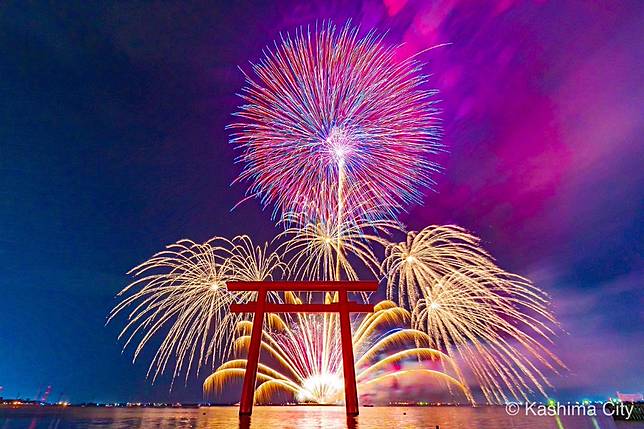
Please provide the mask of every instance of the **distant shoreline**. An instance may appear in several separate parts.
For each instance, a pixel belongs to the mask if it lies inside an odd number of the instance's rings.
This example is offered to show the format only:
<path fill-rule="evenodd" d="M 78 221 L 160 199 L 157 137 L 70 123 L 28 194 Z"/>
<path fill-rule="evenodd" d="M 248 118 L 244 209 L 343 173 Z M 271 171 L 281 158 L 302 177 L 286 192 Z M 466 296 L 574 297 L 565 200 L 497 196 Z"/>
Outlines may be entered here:
<path fill-rule="evenodd" d="M 53 404 L 29 402 L 22 402 L 17 404 L 13 403 L 0 403 L 0 409 L 35 408 L 94 408 L 137 409 L 145 408 L 162 409 L 178 409 L 185 408 L 189 409 L 202 408 L 239 407 L 239 404 L 211 404 L 207 403 L 165 404 L 125 404 L 80 403 L 78 404 Z M 436 407 L 459 407 L 466 408 L 505 407 L 505 405 L 493 404 L 475 404 L 435 403 L 419 404 L 411 403 L 407 404 L 403 403 L 393 403 L 391 404 L 370 404 L 360 405 L 360 407 L 372 408 L 419 407 L 417 408 Z M 344 407 L 344 404 L 324 404 L 304 403 L 302 404 L 269 404 L 253 405 L 255 407 Z"/>
<path fill-rule="evenodd" d="M 69 408 L 102 408 L 135 409 L 148 408 L 163 409 L 200 408 L 238 407 L 238 404 L 144 404 L 138 405 L 116 404 L 97 404 L 93 403 L 69 404 L 52 404 L 30 403 L 24 402 L 19 404 L 5 403 L 0 405 L 0 409 L 35 408 L 58 408 L 62 409 Z M 493 404 L 489 405 L 485 404 L 478 405 L 464 404 L 408 404 L 399 403 L 395 404 L 371 404 L 361 405 L 361 407 L 371 408 L 372 407 L 382 408 L 393 407 L 463 407 L 470 408 L 493 407 L 500 407 L 504 406 Z M 255 405 L 255 407 L 343 407 L 343 404 L 263 404 L 261 405 Z"/>

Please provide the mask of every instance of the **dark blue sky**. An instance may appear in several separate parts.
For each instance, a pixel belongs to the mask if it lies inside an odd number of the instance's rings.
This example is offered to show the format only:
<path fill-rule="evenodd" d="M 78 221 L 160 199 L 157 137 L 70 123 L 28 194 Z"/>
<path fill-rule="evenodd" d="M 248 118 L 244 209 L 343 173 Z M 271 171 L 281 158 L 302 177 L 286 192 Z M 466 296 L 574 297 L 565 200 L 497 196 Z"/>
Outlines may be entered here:
<path fill-rule="evenodd" d="M 168 377 L 151 386 L 145 379 L 147 356 L 132 366 L 130 349 L 123 356 L 116 340 L 119 325 L 103 326 L 116 292 L 127 283 L 126 271 L 166 245 L 181 238 L 204 240 L 214 235 L 249 234 L 260 242 L 276 233 L 269 215 L 252 200 L 231 213 L 230 208 L 243 197 L 243 186 L 228 187 L 238 172 L 224 129 L 238 101 L 235 95 L 244 81 L 239 71 L 281 32 L 328 17 L 389 31 L 387 40 L 412 53 L 445 41 L 453 44 L 422 57 L 441 95 L 447 148 L 436 192 L 427 192 L 425 206 L 413 208 L 403 219 L 414 229 L 433 223 L 457 223 L 477 234 L 503 267 L 529 277 L 552 295 L 565 331 L 557 349 L 572 371 L 555 379 L 556 396 L 572 398 L 644 390 L 642 262 L 644 87 L 642 53 L 644 6 L 641 2 L 574 2 L 516 3 L 505 1 L 461 4 L 457 1 L 425 2 L 387 1 L 344 3 L 337 2 L 257 4 L 110 2 L 5 2 L 0 5 L 0 205 L 0 377 L 1 395 L 32 397 L 45 385 L 53 385 L 52 399 L 62 396 L 73 401 L 200 400 L 201 379 L 193 378 L 170 394 Z"/>

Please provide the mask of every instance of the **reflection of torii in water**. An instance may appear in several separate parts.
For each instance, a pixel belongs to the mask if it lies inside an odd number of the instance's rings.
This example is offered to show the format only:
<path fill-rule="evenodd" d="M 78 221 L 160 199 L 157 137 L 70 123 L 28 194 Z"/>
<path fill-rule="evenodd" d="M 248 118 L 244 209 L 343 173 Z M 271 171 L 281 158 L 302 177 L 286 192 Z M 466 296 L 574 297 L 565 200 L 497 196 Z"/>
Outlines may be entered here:
<path fill-rule="evenodd" d="M 377 290 L 378 283 L 374 281 L 370 282 L 330 281 L 317 281 L 313 282 L 231 282 L 227 284 L 228 291 L 258 291 L 257 301 L 253 303 L 231 305 L 231 313 L 254 313 L 254 317 L 240 404 L 240 416 L 250 415 L 252 410 L 259 358 L 264 317 L 266 313 L 339 313 L 345 392 L 346 415 L 354 416 L 359 414 L 350 319 L 350 313 L 371 313 L 375 310 L 373 304 L 361 304 L 348 301 L 347 292 L 373 292 Z M 267 303 L 266 298 L 269 291 L 314 292 L 337 293 L 338 301 L 326 304 L 293 304 Z"/>

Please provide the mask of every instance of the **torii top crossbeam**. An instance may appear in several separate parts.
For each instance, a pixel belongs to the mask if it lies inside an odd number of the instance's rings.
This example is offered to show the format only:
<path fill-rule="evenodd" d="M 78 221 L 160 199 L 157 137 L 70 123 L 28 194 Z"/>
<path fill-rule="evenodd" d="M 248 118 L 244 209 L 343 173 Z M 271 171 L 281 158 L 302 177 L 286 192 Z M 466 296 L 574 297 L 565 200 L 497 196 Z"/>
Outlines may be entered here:
<path fill-rule="evenodd" d="M 227 289 L 230 291 L 258 291 L 262 289 L 269 291 L 287 291 L 310 292 L 373 292 L 377 290 L 378 283 L 374 281 L 278 281 L 246 281 L 242 282 L 227 282 Z"/>

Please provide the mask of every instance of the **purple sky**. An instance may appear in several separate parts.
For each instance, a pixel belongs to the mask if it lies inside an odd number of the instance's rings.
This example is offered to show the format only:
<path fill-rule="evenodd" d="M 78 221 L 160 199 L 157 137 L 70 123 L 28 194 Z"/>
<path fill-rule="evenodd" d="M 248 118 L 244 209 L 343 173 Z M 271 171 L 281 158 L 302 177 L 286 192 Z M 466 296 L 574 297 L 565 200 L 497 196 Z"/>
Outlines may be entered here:
<path fill-rule="evenodd" d="M 552 295 L 564 331 L 556 348 L 571 370 L 555 380 L 555 397 L 574 399 L 643 390 L 642 202 L 642 140 L 644 104 L 643 53 L 644 2 L 390 1 L 380 2 L 316 2 L 263 4 L 149 3 L 142 2 L 86 4 L 79 7 L 6 4 L 0 17 L 1 127 L 0 173 L 1 177 L 0 246 L 5 273 L 0 281 L 0 381 L 5 396 L 34 396 L 40 387 L 52 384 L 55 394 L 74 400 L 199 400 L 201 377 L 169 394 L 167 377 L 154 386 L 144 380 L 147 361 L 130 365 L 131 350 L 122 355 L 116 340 L 117 326 L 102 326 L 116 292 L 128 282 L 124 272 L 167 244 L 185 237 L 201 240 L 217 235 L 248 233 L 257 239 L 269 239 L 276 233 L 268 212 L 260 212 L 259 203 L 250 201 L 231 214 L 229 210 L 244 194 L 243 186 L 228 186 L 239 171 L 224 128 L 239 101 L 235 96 L 244 81 L 236 66 L 248 67 L 281 32 L 329 18 L 340 24 L 350 18 L 364 29 L 388 30 L 387 42 L 403 43 L 402 56 L 439 44 L 451 44 L 420 55 L 442 102 L 446 153 L 439 156 L 444 169 L 434 193 L 428 190 L 424 206 L 415 207 L 402 219 L 414 229 L 431 224 L 456 223 L 479 235 L 502 267 L 526 276 Z"/>

